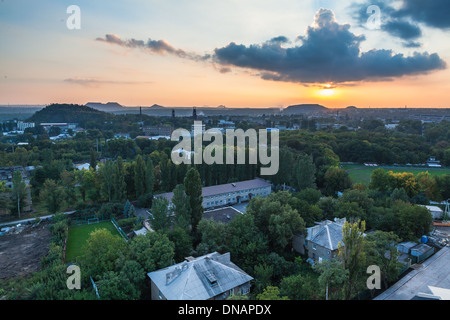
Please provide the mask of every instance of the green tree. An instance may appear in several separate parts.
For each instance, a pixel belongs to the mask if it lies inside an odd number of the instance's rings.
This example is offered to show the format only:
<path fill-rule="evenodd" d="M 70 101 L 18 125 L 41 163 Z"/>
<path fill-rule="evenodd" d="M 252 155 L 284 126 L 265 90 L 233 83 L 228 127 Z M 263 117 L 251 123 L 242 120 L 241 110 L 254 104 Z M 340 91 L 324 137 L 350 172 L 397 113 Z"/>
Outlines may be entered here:
<path fill-rule="evenodd" d="M 146 272 L 145 271 L 139 264 L 137 261 L 132 260 L 128 260 L 124 262 L 123 261 L 123 266 L 121 269 L 120 273 L 124 275 L 135 288 L 142 293 L 145 287 Z"/>
<path fill-rule="evenodd" d="M 396 245 L 400 242 L 400 238 L 392 232 L 377 231 L 373 234 L 370 234 L 366 237 L 369 244 L 368 248 L 368 259 L 371 265 L 376 265 L 380 267 L 382 279 L 385 288 L 388 288 L 390 283 L 394 281 L 399 277 L 402 266 L 402 263 L 398 261 L 399 254 Z"/>
<path fill-rule="evenodd" d="M 205 254 L 216 251 L 220 252 L 224 252 L 226 249 L 226 238 L 227 226 L 223 223 L 215 221 L 211 219 L 202 219 L 198 226 L 198 230 L 201 236 L 201 242 L 197 249 L 201 254 Z"/>
<path fill-rule="evenodd" d="M 347 283 L 349 274 L 349 270 L 344 268 L 342 262 L 337 259 L 329 260 L 325 259 L 321 263 L 313 265 L 313 269 L 320 274 L 318 280 L 319 285 L 323 290 L 326 300 L 340 300 L 344 298 L 344 293 L 343 286 Z"/>
<path fill-rule="evenodd" d="M 414 206 L 410 204 L 404 203 L 397 203 L 393 208 L 394 213 L 395 213 L 398 220 L 398 229 L 393 231 L 404 241 L 411 241 L 419 238 L 424 235 L 428 234 L 432 229 L 432 223 L 433 219 L 430 212 L 424 207 L 418 206 Z"/>
<path fill-rule="evenodd" d="M 257 295 L 256 300 L 267 301 L 285 300 L 289 300 L 290 299 L 286 296 L 281 297 L 280 291 L 278 287 L 267 287 L 261 294 Z"/>
<path fill-rule="evenodd" d="M 299 158 L 295 166 L 294 171 L 294 178 L 298 189 L 301 190 L 308 188 L 316 188 L 316 182 L 315 184 L 316 179 L 315 175 L 316 169 L 314 164 L 310 156 L 306 155 L 299 156 Z"/>
<path fill-rule="evenodd" d="M 254 217 L 255 224 L 261 233 L 267 235 L 271 248 L 277 252 L 283 251 L 293 239 L 294 235 L 301 234 L 304 232 L 305 222 L 296 210 L 292 209 L 289 203 L 292 202 L 293 198 L 288 192 L 278 192 L 266 198 L 256 198 L 251 201 L 247 208 L 247 213 Z"/>
<path fill-rule="evenodd" d="M 335 196 L 338 191 L 343 192 L 351 187 L 351 182 L 350 178 L 345 170 L 337 167 L 330 167 L 326 172 L 324 176 L 325 187 L 327 195 L 331 196 Z"/>
<path fill-rule="evenodd" d="M 364 236 L 365 228 L 365 221 L 359 222 L 360 221 L 353 223 L 345 222 L 343 229 L 343 240 L 338 244 L 339 256 L 343 264 L 344 269 L 348 271 L 348 277 L 346 285 L 344 286 L 345 298 L 347 301 L 351 298 L 357 289 L 361 274 L 364 272 L 363 268 L 366 262 L 366 241 Z"/>
<path fill-rule="evenodd" d="M 12 194 L 13 208 L 17 208 L 17 212 L 20 219 L 21 214 L 21 210 L 23 210 L 24 202 L 25 204 L 25 199 L 27 192 L 27 187 L 25 183 L 22 178 L 22 174 L 21 171 L 14 171 L 12 181 Z"/>
<path fill-rule="evenodd" d="M 157 197 L 154 201 L 151 209 L 152 217 L 150 221 L 153 230 L 158 231 L 166 231 L 170 228 L 172 223 L 171 219 L 171 215 L 169 213 L 169 202 L 166 198 L 162 197 Z"/>
<path fill-rule="evenodd" d="M 114 179 L 115 167 L 113 162 L 108 160 L 104 164 L 100 166 L 99 171 L 99 175 L 101 183 L 101 187 L 110 203 L 113 197 L 114 181 Z"/>
<path fill-rule="evenodd" d="M 175 250 L 174 259 L 178 262 L 183 262 L 186 257 L 190 256 L 193 250 L 192 243 L 192 239 L 188 232 L 184 229 L 179 227 L 175 227 L 175 228 L 167 232 L 167 235 L 170 241 L 173 241 Z"/>
<path fill-rule="evenodd" d="M 306 201 L 308 204 L 313 205 L 317 204 L 320 199 L 321 199 L 322 195 L 320 191 L 312 188 L 308 188 L 300 191 L 297 195 L 297 197 L 301 200 Z"/>
<path fill-rule="evenodd" d="M 341 202 L 340 200 L 336 206 L 335 216 L 339 218 L 346 218 L 349 220 L 358 220 L 365 219 L 368 217 L 367 216 L 363 209 L 355 202 Z"/>
<path fill-rule="evenodd" d="M 203 201 L 202 192 L 202 185 L 200 175 L 198 171 L 194 168 L 191 168 L 187 173 L 184 182 L 185 192 L 189 199 L 189 205 L 191 216 L 191 223 L 192 231 L 195 232 L 197 231 L 197 227 L 199 223 L 203 216 L 204 209 L 202 205 Z"/>
<path fill-rule="evenodd" d="M 97 172 L 96 172 L 92 170 L 82 170 L 83 178 L 81 187 L 85 190 L 87 198 L 94 202 L 97 202 L 100 197 L 100 192 L 99 181 L 98 177 Z"/>
<path fill-rule="evenodd" d="M 98 156 L 97 152 L 93 149 L 91 149 L 90 156 L 90 170 L 94 171 L 95 173 L 97 166 L 97 160 Z"/>
<path fill-rule="evenodd" d="M 146 179 L 145 181 L 146 166 L 144 161 L 141 155 L 138 155 L 136 161 L 134 169 L 134 178 L 136 194 L 136 198 L 138 198 L 145 194 L 145 185 Z"/>
<path fill-rule="evenodd" d="M 64 170 L 60 175 L 60 183 L 62 188 L 64 192 L 64 197 L 66 201 L 69 205 L 71 205 L 75 204 L 77 200 L 75 182 L 75 177 L 74 173 L 66 170 Z"/>
<path fill-rule="evenodd" d="M 445 174 L 447 175 L 439 176 L 435 177 L 436 182 L 438 190 L 439 198 L 439 200 L 443 200 L 450 199 L 450 174 Z"/>
<path fill-rule="evenodd" d="M 140 296 L 140 292 L 133 285 L 129 280 L 124 273 L 120 273 L 111 271 L 108 271 L 102 275 L 100 280 L 96 284 L 99 289 L 99 294 L 102 300 L 137 300 Z"/>
<path fill-rule="evenodd" d="M 116 269 L 119 261 L 123 261 L 127 253 L 127 246 L 125 241 L 121 237 L 110 234 L 112 233 L 105 229 L 98 229 L 91 233 L 83 249 L 83 253 L 82 260 L 84 265 L 89 269 L 91 274 L 94 279 L 100 278 L 102 274 L 108 271 L 117 271 Z"/>
<path fill-rule="evenodd" d="M 152 232 L 145 235 L 136 236 L 132 239 L 129 246 L 130 250 L 130 258 L 138 262 L 143 269 L 148 273 L 153 271 L 167 267 L 173 264 L 174 256 L 175 252 L 174 245 L 165 234 L 157 232 Z"/>
<path fill-rule="evenodd" d="M 299 274 L 283 278 L 280 284 L 280 291 L 282 295 L 286 295 L 291 300 L 313 300 L 315 296 L 315 290 L 317 287 L 317 280 L 311 276 L 307 274 Z"/>
<path fill-rule="evenodd" d="M 405 202 L 409 202 L 410 199 L 407 194 L 405 190 L 406 189 L 400 188 L 401 189 L 395 188 L 392 192 L 390 197 L 390 201 L 391 205 L 395 204 L 395 202 L 400 201 Z"/>
<path fill-rule="evenodd" d="M 63 201 L 65 196 L 64 189 L 57 183 L 53 180 L 46 180 L 40 193 L 40 199 L 44 202 L 47 209 L 50 213 L 55 213 L 61 209 Z"/>
<path fill-rule="evenodd" d="M 261 257 L 265 256 L 269 250 L 268 241 L 266 235 L 259 231 L 255 223 L 255 219 L 251 214 L 237 215 L 227 226 L 226 231 L 226 247 L 233 258 L 233 261 L 248 273 L 252 273 L 255 265 L 261 263 Z"/>
<path fill-rule="evenodd" d="M 119 156 L 116 161 L 115 164 L 115 169 L 113 175 L 113 200 L 118 201 L 125 199 L 126 195 L 125 169 L 123 161 L 121 157 Z"/>
<path fill-rule="evenodd" d="M 154 170 L 154 166 L 152 161 L 150 157 L 149 156 L 146 162 L 145 181 L 145 189 L 147 194 L 151 194 L 153 197 L 154 185 L 155 181 Z"/>
<path fill-rule="evenodd" d="M 254 267 L 255 281 L 257 292 L 262 292 L 263 289 L 268 287 L 272 285 L 272 281 L 273 273 L 274 272 L 273 267 L 266 264 L 259 264 Z"/>
<path fill-rule="evenodd" d="M 190 211 L 190 204 L 189 199 L 187 196 L 183 185 L 178 185 L 173 192 L 172 205 L 171 209 L 173 213 L 175 221 L 175 225 L 189 231 L 190 227 L 191 220 Z"/>

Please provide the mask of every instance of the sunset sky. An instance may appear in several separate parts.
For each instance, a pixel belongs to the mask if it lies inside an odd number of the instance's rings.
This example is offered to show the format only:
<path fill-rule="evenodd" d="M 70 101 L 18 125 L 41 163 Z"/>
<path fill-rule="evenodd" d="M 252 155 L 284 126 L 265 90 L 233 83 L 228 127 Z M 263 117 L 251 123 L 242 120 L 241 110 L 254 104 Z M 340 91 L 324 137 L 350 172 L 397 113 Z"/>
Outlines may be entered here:
<path fill-rule="evenodd" d="M 293 104 L 318 103 L 332 108 L 353 105 L 359 107 L 450 107 L 450 3 L 446 0 L 401 0 L 397 1 L 377 0 L 146 0 L 109 1 L 94 0 L 0 0 L 0 105 L 105 102 L 114 101 L 126 106 L 149 106 L 156 104 L 171 106 L 286 107 Z M 81 30 L 69 30 L 66 21 L 72 15 L 65 12 L 70 5 L 77 5 L 81 11 Z M 375 29 L 367 22 L 377 11 L 366 12 L 370 5 L 380 7 L 381 29 Z"/>

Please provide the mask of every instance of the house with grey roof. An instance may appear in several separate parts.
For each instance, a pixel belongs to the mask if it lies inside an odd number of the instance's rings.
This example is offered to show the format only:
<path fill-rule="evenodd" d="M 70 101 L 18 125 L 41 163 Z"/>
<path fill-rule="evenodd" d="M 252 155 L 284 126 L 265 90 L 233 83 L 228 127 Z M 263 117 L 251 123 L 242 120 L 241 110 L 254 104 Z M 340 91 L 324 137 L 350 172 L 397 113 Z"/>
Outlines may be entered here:
<path fill-rule="evenodd" d="M 343 238 L 343 233 L 342 229 L 346 220 L 344 217 L 343 219 L 336 219 L 333 221 L 328 220 L 317 223 L 317 225 L 313 227 L 307 228 L 307 236 L 301 235 L 295 236 L 293 242 L 293 249 L 302 254 L 307 254 L 310 259 L 320 262 L 324 259 L 330 260 L 337 257 L 339 244 Z"/>
<path fill-rule="evenodd" d="M 222 254 L 215 252 L 201 257 L 195 258 L 189 257 L 183 262 L 163 269 L 148 273 L 147 275 L 150 279 L 151 285 L 151 296 L 152 300 L 224 300 L 231 295 L 241 294 L 244 295 L 249 294 L 250 290 L 251 282 L 254 279 L 230 261 L 230 253 Z"/>
<path fill-rule="evenodd" d="M 256 179 L 250 180 L 207 187 L 202 188 L 203 206 L 206 210 L 249 201 L 255 197 L 266 197 L 272 193 L 271 183 L 257 177 Z M 170 203 L 173 197 L 173 192 L 156 195 L 154 197 L 165 197 Z"/>

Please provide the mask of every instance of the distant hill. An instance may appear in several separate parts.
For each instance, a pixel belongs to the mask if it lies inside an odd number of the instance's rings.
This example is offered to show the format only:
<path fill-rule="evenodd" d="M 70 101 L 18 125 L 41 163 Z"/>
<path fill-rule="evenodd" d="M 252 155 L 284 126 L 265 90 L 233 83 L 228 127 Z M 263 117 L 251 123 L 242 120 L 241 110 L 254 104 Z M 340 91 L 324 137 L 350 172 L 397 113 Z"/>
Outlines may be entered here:
<path fill-rule="evenodd" d="M 300 105 L 296 105 L 290 106 L 284 110 L 283 111 L 284 114 L 308 114 L 319 113 L 324 112 L 328 110 L 327 108 L 321 105 L 317 104 L 302 104 Z"/>
<path fill-rule="evenodd" d="M 149 108 L 152 109 L 164 109 L 166 108 L 162 106 L 157 104 L 154 104 L 154 105 Z"/>
<path fill-rule="evenodd" d="M 96 102 L 90 102 L 85 105 L 87 106 L 94 109 L 101 111 L 108 112 L 120 111 L 121 110 L 125 108 L 117 102 L 109 102 L 105 104 Z"/>
<path fill-rule="evenodd" d="M 77 123 L 83 126 L 87 122 L 105 121 L 115 116 L 83 105 L 63 104 L 52 104 L 37 112 L 27 121 L 38 123 Z"/>

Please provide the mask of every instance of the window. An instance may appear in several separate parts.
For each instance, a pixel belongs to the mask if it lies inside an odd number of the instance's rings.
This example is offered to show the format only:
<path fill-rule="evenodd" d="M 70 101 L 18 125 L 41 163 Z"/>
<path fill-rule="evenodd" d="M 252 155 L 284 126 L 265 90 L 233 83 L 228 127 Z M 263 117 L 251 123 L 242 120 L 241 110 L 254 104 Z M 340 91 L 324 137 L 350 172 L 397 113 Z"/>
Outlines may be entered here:
<path fill-rule="evenodd" d="M 240 290 L 240 291 L 242 295 L 246 295 L 249 294 L 250 290 L 249 291 L 250 287 L 248 286 L 243 286 L 245 287 L 241 287 Z"/>

